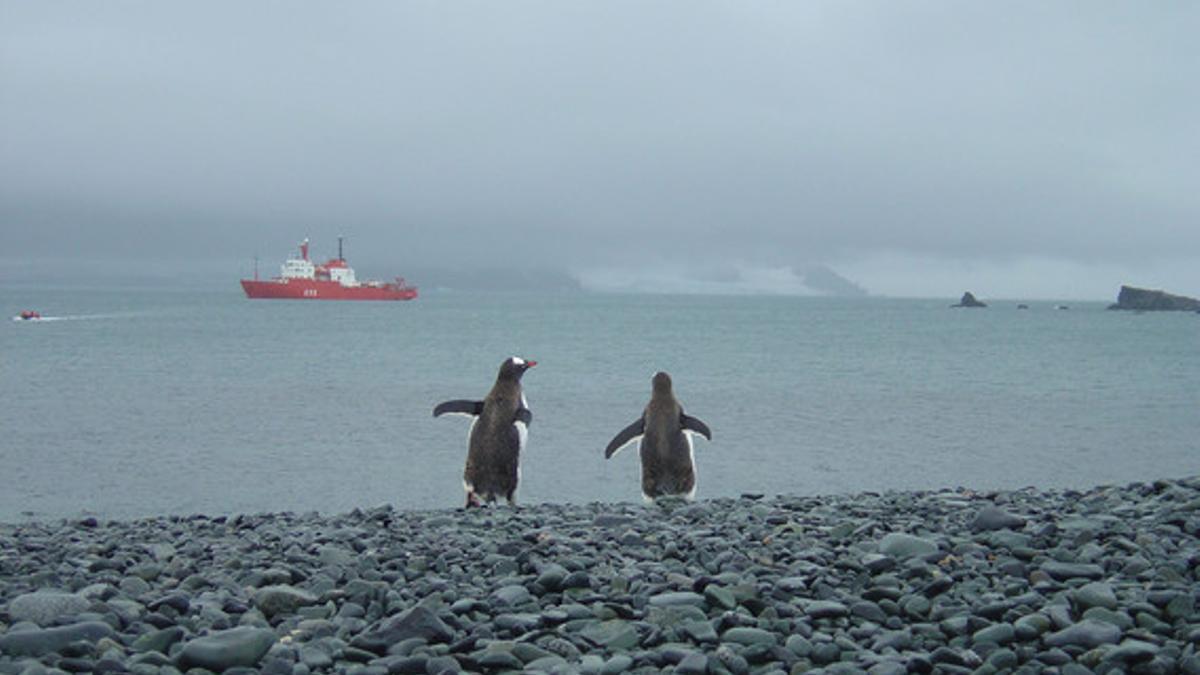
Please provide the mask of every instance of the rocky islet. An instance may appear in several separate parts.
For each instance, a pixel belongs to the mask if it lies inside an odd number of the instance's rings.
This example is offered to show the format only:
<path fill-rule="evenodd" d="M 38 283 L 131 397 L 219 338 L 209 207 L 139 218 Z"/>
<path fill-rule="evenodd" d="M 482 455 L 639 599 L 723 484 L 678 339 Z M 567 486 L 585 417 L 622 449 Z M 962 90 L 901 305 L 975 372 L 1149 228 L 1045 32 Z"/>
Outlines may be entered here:
<path fill-rule="evenodd" d="M 121 672 L 156 674 L 258 671 L 277 675 L 487 672 L 871 673 L 1200 673 L 1200 616 L 1196 611 L 1200 556 L 1200 479 L 1190 478 L 1080 490 L 932 491 L 830 496 L 725 499 L 652 507 L 629 504 L 552 505 L 435 512 L 402 512 L 386 507 L 328 516 L 294 513 L 108 521 L 94 519 L 0 525 L 0 673 Z"/>

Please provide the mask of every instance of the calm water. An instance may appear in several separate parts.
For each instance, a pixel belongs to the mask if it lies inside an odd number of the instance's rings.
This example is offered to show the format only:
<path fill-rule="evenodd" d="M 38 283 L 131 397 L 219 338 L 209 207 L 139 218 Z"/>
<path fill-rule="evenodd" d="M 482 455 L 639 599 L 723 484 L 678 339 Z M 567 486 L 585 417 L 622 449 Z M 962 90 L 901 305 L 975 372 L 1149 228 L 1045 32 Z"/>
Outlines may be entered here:
<path fill-rule="evenodd" d="M 468 419 L 430 417 L 435 402 L 484 396 L 502 359 L 515 353 L 540 362 L 524 379 L 534 417 L 519 498 L 522 502 L 639 500 L 637 454 L 629 450 L 606 462 L 602 452 L 608 440 L 642 411 L 655 369 L 669 371 L 686 410 L 711 425 L 715 441 L 696 440 L 700 498 L 755 492 L 818 493 L 944 487 L 1070 487 L 1200 473 L 1200 315 L 1179 313 L 1137 315 L 1105 311 L 1102 304 L 1073 303 L 1069 312 L 1035 301 L 1028 312 L 1002 301 L 985 310 L 949 310 L 949 300 L 847 300 L 765 297 L 429 294 L 412 303 L 344 303 L 248 301 L 237 292 L 92 291 L 8 288 L 0 296 L 0 387 L 0 521 L 96 514 L 105 517 L 305 510 L 334 512 L 389 503 L 405 509 L 459 506 Z M 27 306 L 62 320 L 21 323 L 6 320 Z"/>

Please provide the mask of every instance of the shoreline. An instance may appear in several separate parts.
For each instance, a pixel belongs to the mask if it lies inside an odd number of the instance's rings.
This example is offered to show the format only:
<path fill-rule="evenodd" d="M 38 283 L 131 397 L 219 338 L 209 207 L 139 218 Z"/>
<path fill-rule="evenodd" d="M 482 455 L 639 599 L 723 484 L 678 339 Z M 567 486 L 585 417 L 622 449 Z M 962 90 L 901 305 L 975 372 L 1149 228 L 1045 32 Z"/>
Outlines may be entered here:
<path fill-rule="evenodd" d="M 191 669 L 300 675 L 316 672 L 385 673 L 470 671 L 750 673 L 754 672 L 923 673 L 1028 672 L 1199 672 L 1200 476 L 1081 489 L 939 490 L 834 495 L 725 498 L 661 507 L 633 503 L 539 504 L 511 509 L 397 511 L 389 505 L 331 515 L 286 512 L 212 517 L 194 515 L 107 521 L 90 518 L 0 524 L 0 673 L 105 671 L 171 675 Z"/>

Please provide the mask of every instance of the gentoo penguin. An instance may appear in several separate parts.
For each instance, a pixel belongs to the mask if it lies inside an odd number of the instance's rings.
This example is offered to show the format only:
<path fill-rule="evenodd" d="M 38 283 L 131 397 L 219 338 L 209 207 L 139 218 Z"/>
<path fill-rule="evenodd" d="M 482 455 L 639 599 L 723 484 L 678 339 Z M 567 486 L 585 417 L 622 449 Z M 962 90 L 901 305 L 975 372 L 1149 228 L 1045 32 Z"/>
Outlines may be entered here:
<path fill-rule="evenodd" d="M 652 378 L 652 394 L 642 416 L 616 435 L 605 449 L 605 458 L 610 458 L 631 442 L 641 438 L 640 449 L 643 496 L 649 503 L 660 497 L 681 496 L 689 501 L 694 498 L 696 490 L 696 476 L 692 440 L 688 432 L 699 433 L 711 442 L 711 432 L 704 422 L 686 414 L 674 395 L 670 376 L 664 372 L 657 372 Z"/>
<path fill-rule="evenodd" d="M 514 356 L 502 362 L 495 384 L 483 400 L 452 400 L 438 404 L 433 411 L 434 418 L 443 414 L 462 414 L 474 417 L 468 436 L 468 451 L 463 480 L 466 497 L 466 507 L 479 506 L 484 502 L 494 502 L 503 496 L 510 505 L 515 504 L 515 495 L 520 477 L 520 454 L 524 448 L 532 416 L 523 393 L 520 381 L 525 372 L 536 365 L 536 361 L 527 360 Z"/>

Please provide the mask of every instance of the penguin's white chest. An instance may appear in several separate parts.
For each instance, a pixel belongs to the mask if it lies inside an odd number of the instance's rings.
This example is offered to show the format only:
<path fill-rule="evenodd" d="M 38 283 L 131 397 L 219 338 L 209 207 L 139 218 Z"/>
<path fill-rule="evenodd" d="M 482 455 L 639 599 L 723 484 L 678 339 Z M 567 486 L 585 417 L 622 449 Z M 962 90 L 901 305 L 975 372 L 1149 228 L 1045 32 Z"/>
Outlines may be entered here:
<path fill-rule="evenodd" d="M 526 445 L 528 434 L 528 428 L 525 422 L 517 419 L 514 423 L 518 433 L 518 445 L 519 451 L 523 451 Z M 528 402 L 523 392 L 521 395 L 521 407 L 524 409 L 528 409 Z"/>

